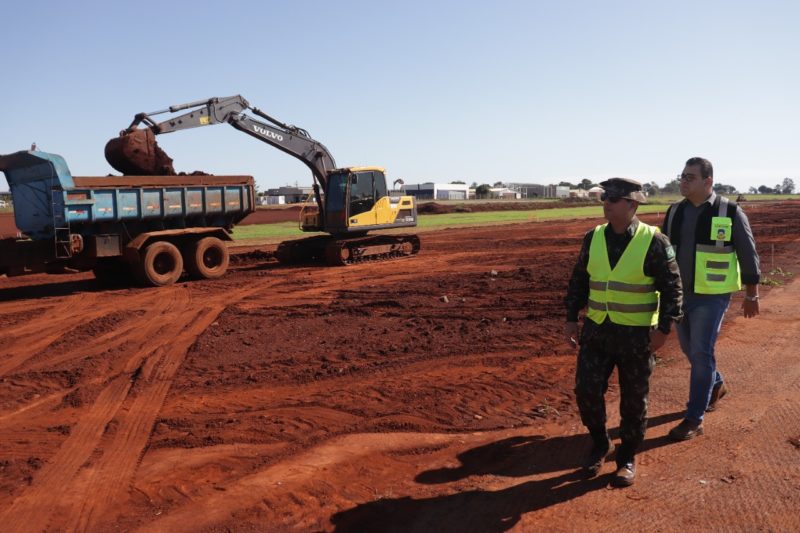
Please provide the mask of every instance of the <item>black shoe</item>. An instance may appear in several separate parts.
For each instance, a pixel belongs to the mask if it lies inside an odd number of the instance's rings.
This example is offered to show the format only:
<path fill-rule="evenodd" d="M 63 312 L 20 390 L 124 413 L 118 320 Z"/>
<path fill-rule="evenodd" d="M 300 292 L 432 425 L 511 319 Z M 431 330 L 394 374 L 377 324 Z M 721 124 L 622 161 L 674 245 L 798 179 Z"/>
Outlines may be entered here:
<path fill-rule="evenodd" d="M 706 409 L 706 412 L 710 412 L 715 410 L 717 406 L 718 401 L 720 400 L 727 394 L 728 390 L 724 382 L 721 382 L 713 387 L 712 392 L 710 398 L 709 404 Z"/>
<path fill-rule="evenodd" d="M 696 422 L 684 419 L 680 424 L 672 429 L 668 434 L 669 438 L 675 441 L 682 441 L 689 440 L 704 433 L 702 422 Z"/>
<path fill-rule="evenodd" d="M 632 485 L 635 480 L 636 470 L 635 461 L 632 460 L 617 466 L 618 468 L 611 481 L 611 485 L 615 487 L 627 487 Z"/>
<path fill-rule="evenodd" d="M 613 442 L 609 439 L 606 446 L 600 447 L 596 445 L 593 446 L 586 460 L 583 465 L 583 469 L 585 473 L 591 476 L 595 476 L 599 472 L 607 457 L 613 453 L 615 449 Z"/>

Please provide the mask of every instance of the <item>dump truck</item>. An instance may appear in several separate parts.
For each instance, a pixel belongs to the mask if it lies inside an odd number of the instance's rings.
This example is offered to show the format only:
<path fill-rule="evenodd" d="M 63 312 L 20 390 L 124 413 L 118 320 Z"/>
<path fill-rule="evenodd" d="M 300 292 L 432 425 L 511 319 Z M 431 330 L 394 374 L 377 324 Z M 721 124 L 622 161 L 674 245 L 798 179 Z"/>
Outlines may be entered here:
<path fill-rule="evenodd" d="M 229 253 L 224 241 L 230 241 L 233 227 L 255 209 L 255 189 L 253 176 L 227 176 L 205 175 L 79 177 L 72 175 L 63 157 L 42 151 L 30 150 L 0 156 L 0 171 L 4 172 L 12 194 L 16 226 L 21 232 L 17 237 L 0 239 L 0 275 L 15 276 L 39 272 L 55 273 L 92 270 L 101 282 L 122 282 L 133 277 L 146 286 L 165 286 L 176 282 L 185 271 L 194 279 L 213 279 L 224 275 L 228 267 Z"/>

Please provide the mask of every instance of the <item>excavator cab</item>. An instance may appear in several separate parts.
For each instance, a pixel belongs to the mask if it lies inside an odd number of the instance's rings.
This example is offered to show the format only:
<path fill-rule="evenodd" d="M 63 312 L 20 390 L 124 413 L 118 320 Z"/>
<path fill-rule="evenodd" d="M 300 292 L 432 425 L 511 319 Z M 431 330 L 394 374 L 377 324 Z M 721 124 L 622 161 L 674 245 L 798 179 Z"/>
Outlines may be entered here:
<path fill-rule="evenodd" d="M 322 231 L 332 234 L 363 234 L 371 230 L 398 227 L 416 226 L 417 216 L 413 196 L 394 196 L 389 194 L 384 169 L 377 167 L 354 167 L 334 170 L 328 174 L 327 187 L 324 197 L 324 221 L 320 226 L 318 214 L 306 215 L 303 219 L 301 228 L 305 231 Z"/>

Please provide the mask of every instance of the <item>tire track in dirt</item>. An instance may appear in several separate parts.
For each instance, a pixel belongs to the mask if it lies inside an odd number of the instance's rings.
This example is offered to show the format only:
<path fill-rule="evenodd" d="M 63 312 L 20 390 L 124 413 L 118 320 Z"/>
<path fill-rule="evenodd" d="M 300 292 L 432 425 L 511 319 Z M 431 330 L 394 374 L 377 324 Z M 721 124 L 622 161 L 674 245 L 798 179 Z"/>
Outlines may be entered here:
<path fill-rule="evenodd" d="M 485 385 L 476 387 L 486 392 L 482 416 L 491 416 L 499 401 L 510 396 L 519 404 L 531 405 L 527 394 L 518 391 L 525 382 L 526 365 L 540 366 L 539 361 L 517 361 L 504 367 L 508 375 L 498 382 L 484 372 L 483 367 L 472 364 L 462 365 L 475 357 L 466 355 L 443 360 L 423 361 L 390 369 L 377 375 L 342 378 L 335 382 L 336 390 L 331 390 L 332 383 L 323 381 L 291 386 L 267 387 L 245 392 L 232 392 L 203 398 L 203 412 L 199 417 L 217 414 L 238 417 L 244 412 L 254 415 L 263 412 L 273 418 L 285 419 L 293 431 L 312 433 L 318 431 L 320 424 L 327 424 L 329 433 L 343 430 L 359 432 L 325 441 L 308 450 L 279 463 L 282 468 L 269 468 L 262 473 L 223 485 L 224 495 L 206 490 L 206 494 L 192 501 L 187 495 L 184 499 L 186 505 L 175 510 L 179 517 L 191 516 L 199 509 L 215 509 L 206 520 L 205 511 L 199 525 L 195 515 L 193 527 L 213 527 L 215 519 L 238 515 L 255 505 L 272 498 L 276 492 L 290 492 L 307 481 L 310 476 L 295 476 L 296 471 L 313 464 L 323 469 L 333 468 L 333 461 L 319 464 L 318 455 L 329 456 L 357 464 L 361 455 L 438 446 L 466 438 L 460 432 L 444 435 L 422 432 L 400 433 L 364 433 L 382 425 L 384 420 L 396 426 L 398 421 L 430 428 L 431 422 L 423 413 L 393 414 L 376 418 L 344 410 L 336 396 L 342 394 L 344 404 L 351 403 L 350 397 L 360 397 L 360 409 L 369 411 L 375 403 L 390 405 L 402 383 L 394 383 L 390 389 L 384 387 L 400 377 L 409 384 L 422 376 L 428 382 L 441 384 L 428 391 L 447 404 L 452 396 L 453 404 L 450 412 L 454 418 L 463 417 L 471 419 L 479 412 L 469 408 L 461 396 L 463 384 L 485 380 Z M 506 414 L 504 427 L 529 424 L 534 416 L 520 416 L 511 422 Z M 163 527 L 159 521 L 158 530 L 166 530 L 182 520 L 166 518 Z M 497 433 L 488 431 L 481 437 L 469 436 L 468 441 L 479 443 Z M 394 444 L 386 449 L 381 446 L 370 450 L 371 443 L 385 440 Z M 452 367 L 458 367 L 461 384 L 452 382 Z M 510 353 L 496 353 L 479 356 L 499 360 Z M 251 483 L 263 483 L 260 494 L 252 494 Z M 165 415 L 180 416 L 175 407 Z M 197 401 L 187 400 L 188 405 L 197 405 Z M 524 407 L 516 406 L 513 410 L 524 411 Z M 554 361 L 541 362 L 549 366 Z M 182 403 L 179 397 L 172 402 Z M 332 492 L 340 490 L 334 485 Z"/>
<path fill-rule="evenodd" d="M 42 531 L 48 527 L 50 516 L 54 509 L 55 500 L 64 495 L 63 489 L 70 486 L 74 475 L 89 458 L 107 425 L 116 413 L 119 406 L 124 400 L 131 386 L 131 382 L 128 376 L 119 376 L 110 382 L 83 416 L 59 450 L 35 476 L 32 485 L 17 498 L 13 502 L 0 516 L 0 521 L 8 531 Z"/>
<path fill-rule="evenodd" d="M 126 365 L 105 387 L 91 406 L 86 411 L 61 447 L 34 478 L 32 486 L 13 502 L 5 517 L 12 531 L 24 530 L 27 524 L 33 530 L 43 530 L 59 499 L 54 497 L 59 491 L 59 486 L 70 485 L 76 474 L 93 453 L 109 424 L 125 400 L 132 385 L 131 375 L 140 365 L 142 360 L 153 348 L 145 344 L 142 350 L 136 352 L 127 360 Z M 160 314 L 179 313 L 188 301 L 187 297 L 179 297 L 184 291 L 173 287 L 163 291 L 165 305 L 157 304 Z M 157 344 L 162 329 L 169 320 L 154 320 L 149 316 L 140 332 Z M 109 298 L 113 310 L 118 304 L 117 298 Z M 69 297 L 67 304 L 75 297 Z M 62 498 L 68 496 L 62 493 Z"/>
<path fill-rule="evenodd" d="M 244 477 L 225 487 L 225 491 L 211 494 L 204 498 L 193 501 L 166 516 L 143 527 L 138 531 L 157 532 L 198 531 L 223 522 L 239 509 L 246 509 L 261 502 L 267 492 L 277 489 L 288 493 L 312 479 L 320 472 L 344 461 L 356 461 L 369 454 L 402 450 L 422 446 L 445 446 L 466 436 L 459 434 L 426 434 L 383 433 L 379 434 L 353 434 L 333 439 L 327 443 L 259 472 Z"/>
<path fill-rule="evenodd" d="M 20 372 L 25 371 L 38 371 L 46 368 L 81 359 L 86 359 L 98 356 L 105 352 L 117 348 L 129 340 L 131 334 L 141 327 L 139 321 L 129 318 L 121 324 L 117 325 L 110 331 L 92 339 L 89 345 L 80 345 L 53 353 L 41 358 L 21 364 L 16 370 Z M 146 321 L 161 314 L 164 310 L 168 302 L 157 302 L 155 306 L 141 312 L 145 315 L 142 320 Z M 127 308 L 131 313 L 139 310 Z"/>
<path fill-rule="evenodd" d="M 106 518 L 116 502 L 127 494 L 132 479 L 148 441 L 154 423 L 177 371 L 189 347 L 199 333 L 211 324 L 224 307 L 217 307 L 201 309 L 197 314 L 183 315 L 170 329 L 181 329 L 169 344 L 160 346 L 146 362 L 147 366 L 137 380 L 137 393 L 128 410 L 119 417 L 119 426 L 112 442 L 103 451 L 103 455 L 94 467 L 86 489 L 86 494 L 95 494 L 99 497 L 83 500 L 79 508 L 73 508 L 68 523 L 68 530 L 90 530 L 96 520 Z"/>
<path fill-rule="evenodd" d="M 119 295 L 123 303 L 113 297 L 114 303 L 103 306 L 98 311 L 99 317 L 92 313 L 89 321 L 118 313 L 116 305 L 134 312 L 140 307 L 149 308 L 138 320 L 132 318 L 120 324 L 115 325 L 111 331 L 104 333 L 88 342 L 77 342 L 69 337 L 75 329 L 71 324 L 57 329 L 58 333 L 49 338 L 47 346 L 40 349 L 38 345 L 30 348 L 23 346 L 15 353 L 20 357 L 18 365 L 11 369 L 9 377 L 24 372 L 45 371 L 54 366 L 77 359 L 86 359 L 99 356 L 111 348 L 117 347 L 130 338 L 129 334 L 144 327 L 140 324 L 154 321 L 170 304 L 170 299 L 158 300 L 151 306 L 144 302 L 139 306 L 135 297 L 129 294 Z M 119 368 L 88 380 L 84 380 L 78 385 L 61 389 L 17 407 L 12 411 L 0 416 L 0 423 L 16 418 L 24 412 L 30 417 L 34 412 L 51 407 L 61 401 L 69 394 L 79 389 L 101 384 L 109 379 L 109 372 L 112 376 L 124 370 Z M 53 349 L 53 345 L 60 342 L 66 345 L 66 349 Z M 35 330 L 43 327 L 41 323 L 28 326 Z M 72 302 L 66 302 L 63 306 L 70 306 Z M 42 320 L 49 319 L 45 315 Z"/>
<path fill-rule="evenodd" d="M 86 472 L 81 481 L 79 494 L 94 494 L 100 496 L 95 498 L 72 498 L 66 521 L 72 529 L 80 530 L 93 529 L 97 521 L 107 521 L 109 513 L 113 513 L 114 505 L 126 497 L 150 437 L 153 425 L 162 407 L 175 375 L 182 363 L 189 347 L 200 333 L 206 329 L 228 305 L 244 299 L 255 293 L 269 289 L 274 280 L 267 280 L 247 288 L 224 292 L 203 300 L 208 304 L 192 313 L 166 313 L 162 320 L 155 322 L 161 329 L 154 333 L 143 332 L 149 340 L 128 362 L 124 372 L 132 375 L 137 372 L 135 397 L 128 397 L 116 408 L 121 415 L 115 418 L 117 424 L 113 438 L 103 446 L 101 458 Z M 148 323 L 154 323 L 151 317 Z"/>
<path fill-rule="evenodd" d="M 400 377 L 400 382 L 392 387 L 402 389 L 404 383 L 413 383 L 417 376 L 425 376 L 426 381 L 441 384 L 428 392 L 432 394 L 439 392 L 452 393 L 459 383 L 485 382 L 483 386 L 490 394 L 501 398 L 510 395 L 526 382 L 525 373 L 530 371 L 530 366 L 545 368 L 560 363 L 555 357 L 545 360 L 507 361 L 504 367 L 505 376 L 500 380 L 494 375 L 485 373 L 484 367 L 475 364 L 476 359 L 513 357 L 517 355 L 504 352 L 456 355 L 433 360 L 425 359 L 423 354 L 411 356 L 387 369 L 374 371 L 368 375 L 354 375 L 335 379 L 335 385 L 343 394 L 355 389 L 362 390 L 365 397 L 386 398 L 387 392 L 384 382 L 393 383 Z M 316 400 L 332 408 L 329 396 L 336 396 L 336 390 L 331 390 L 333 382 L 328 379 L 299 384 L 278 384 L 263 388 L 219 392 L 203 399 L 203 413 L 208 414 L 218 414 L 235 411 L 234 405 L 248 405 L 254 412 L 288 408 L 299 410 L 304 405 L 313 406 Z M 454 383 L 451 376 L 453 367 L 459 368 L 459 381 Z M 179 395 L 176 407 L 180 407 L 181 399 Z M 187 404 L 194 404 L 194 400 L 188 399 Z M 521 344 L 520 349 L 524 350 L 525 346 Z M 468 412 L 472 417 L 475 412 Z"/>
<path fill-rule="evenodd" d="M 98 301 L 97 295 L 89 294 L 81 294 L 67 297 L 62 301 L 52 307 L 39 319 L 15 329 L 6 348 L 6 356 L 0 363 L 0 377 L 7 375 L 68 332 L 82 324 L 116 310 L 109 301 Z"/>

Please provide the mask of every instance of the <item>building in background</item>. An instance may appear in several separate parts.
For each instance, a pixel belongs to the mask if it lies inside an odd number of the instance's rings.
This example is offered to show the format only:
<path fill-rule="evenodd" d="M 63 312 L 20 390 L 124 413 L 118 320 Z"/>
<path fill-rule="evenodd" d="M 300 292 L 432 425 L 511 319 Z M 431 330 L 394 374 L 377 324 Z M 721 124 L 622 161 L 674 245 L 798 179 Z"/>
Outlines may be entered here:
<path fill-rule="evenodd" d="M 285 186 L 274 189 L 268 189 L 265 194 L 261 195 L 258 200 L 259 205 L 277 205 L 299 203 L 304 202 L 309 196 L 313 195 L 313 191 L 312 187 L 294 187 Z"/>
<path fill-rule="evenodd" d="M 604 189 L 598 186 L 596 186 L 591 188 L 587 191 L 589 198 L 597 200 L 600 200 L 601 195 L 604 191 Z"/>
<path fill-rule="evenodd" d="M 469 197 L 469 186 L 465 184 L 421 183 L 423 184 L 402 184 L 402 190 L 407 194 L 421 200 L 467 200 Z"/>
<path fill-rule="evenodd" d="M 521 199 L 522 195 L 519 191 L 506 187 L 493 187 L 489 189 L 489 197 L 493 199 L 501 199 L 510 200 Z"/>
<path fill-rule="evenodd" d="M 508 183 L 507 187 L 515 191 L 519 192 L 522 199 L 547 198 L 565 198 L 569 196 L 569 187 L 556 185 L 547 185 L 523 183 Z"/>

